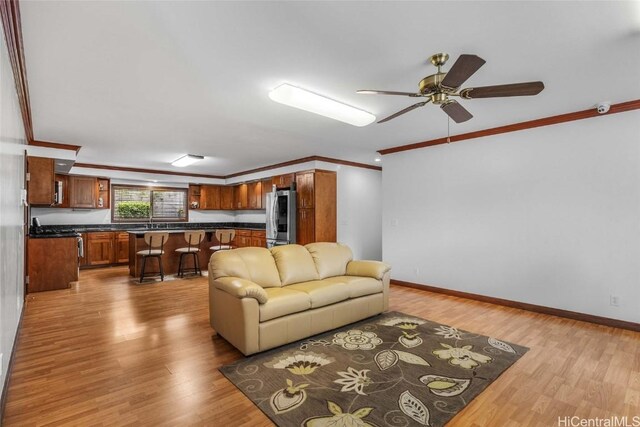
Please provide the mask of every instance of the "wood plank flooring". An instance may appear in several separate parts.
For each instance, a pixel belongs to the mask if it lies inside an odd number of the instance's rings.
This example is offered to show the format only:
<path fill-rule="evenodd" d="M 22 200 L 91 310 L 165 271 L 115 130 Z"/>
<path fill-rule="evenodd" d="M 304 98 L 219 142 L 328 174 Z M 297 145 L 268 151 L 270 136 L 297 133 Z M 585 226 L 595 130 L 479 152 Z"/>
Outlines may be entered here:
<path fill-rule="evenodd" d="M 129 280 L 127 267 L 82 271 L 78 285 L 71 289 L 29 295 L 20 335 L 2 426 L 75 425 L 234 426 L 238 425 L 269 426 L 271 421 L 219 373 L 218 367 L 243 356 L 213 332 L 208 323 L 208 287 L 206 277 L 138 285 Z M 390 308 L 526 346 L 532 349 L 452 420 L 449 426 L 557 426 L 559 417 L 576 416 L 585 418 L 640 415 L 640 333 L 581 322 L 401 287 L 392 286 Z"/>

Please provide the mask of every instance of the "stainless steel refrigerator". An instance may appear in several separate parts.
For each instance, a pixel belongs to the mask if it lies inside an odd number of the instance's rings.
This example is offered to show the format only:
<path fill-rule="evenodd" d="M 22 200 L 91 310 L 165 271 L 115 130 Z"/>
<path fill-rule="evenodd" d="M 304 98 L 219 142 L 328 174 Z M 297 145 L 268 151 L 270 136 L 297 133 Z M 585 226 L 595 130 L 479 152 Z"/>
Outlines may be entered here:
<path fill-rule="evenodd" d="M 292 190 L 283 190 L 277 191 L 275 190 L 266 194 L 266 229 L 267 247 L 270 248 L 277 245 L 282 245 L 296 243 L 296 192 Z"/>

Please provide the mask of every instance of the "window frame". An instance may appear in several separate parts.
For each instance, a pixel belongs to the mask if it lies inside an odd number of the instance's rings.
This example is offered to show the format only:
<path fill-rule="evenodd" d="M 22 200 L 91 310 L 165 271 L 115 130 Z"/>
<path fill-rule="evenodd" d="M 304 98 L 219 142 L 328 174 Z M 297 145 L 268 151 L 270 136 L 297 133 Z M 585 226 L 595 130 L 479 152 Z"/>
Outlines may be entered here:
<path fill-rule="evenodd" d="M 112 223 L 137 223 L 160 222 L 189 222 L 189 197 L 188 188 L 178 187 L 165 187 L 140 185 L 118 184 L 111 184 L 111 219 Z M 122 188 L 141 190 L 145 190 L 149 191 L 151 218 L 143 218 L 123 219 L 115 217 L 116 205 L 115 191 Z M 153 217 L 153 191 L 177 191 L 184 192 L 185 196 L 185 213 L 184 218 L 173 219 L 167 218 L 157 218 Z"/>

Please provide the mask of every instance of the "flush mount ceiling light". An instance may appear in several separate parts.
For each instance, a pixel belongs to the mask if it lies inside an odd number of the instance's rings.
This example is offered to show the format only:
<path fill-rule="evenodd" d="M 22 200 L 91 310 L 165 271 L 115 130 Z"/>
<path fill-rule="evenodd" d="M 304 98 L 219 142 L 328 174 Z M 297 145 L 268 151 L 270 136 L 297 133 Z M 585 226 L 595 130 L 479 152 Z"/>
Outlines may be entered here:
<path fill-rule="evenodd" d="M 368 112 L 300 88 L 284 83 L 269 92 L 269 97 L 274 101 L 293 107 L 317 114 L 359 127 L 365 126 L 375 121 L 376 117 L 372 114 Z"/>
<path fill-rule="evenodd" d="M 204 156 L 201 156 L 188 154 L 186 155 L 181 157 L 171 163 L 172 166 L 179 167 L 185 167 L 204 159 Z"/>

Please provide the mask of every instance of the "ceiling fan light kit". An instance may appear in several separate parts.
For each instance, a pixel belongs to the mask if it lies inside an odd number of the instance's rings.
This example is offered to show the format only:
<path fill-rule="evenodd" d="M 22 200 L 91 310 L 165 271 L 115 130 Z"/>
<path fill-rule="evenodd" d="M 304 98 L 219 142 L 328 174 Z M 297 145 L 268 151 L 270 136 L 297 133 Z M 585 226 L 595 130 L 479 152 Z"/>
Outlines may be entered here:
<path fill-rule="evenodd" d="M 343 103 L 289 84 L 285 83 L 275 88 L 269 93 L 269 97 L 274 101 L 280 103 L 296 108 L 317 114 L 359 127 L 365 126 L 375 121 L 377 117 L 370 113 L 352 106 Z"/>
<path fill-rule="evenodd" d="M 424 101 L 421 101 L 377 122 L 383 123 L 429 103 L 437 105 L 452 119 L 457 123 L 461 123 L 470 119 L 474 116 L 459 103 L 450 97 L 457 97 L 468 99 L 538 95 L 545 87 L 541 81 L 459 89 L 463 83 L 484 65 L 485 61 L 476 55 L 461 54 L 448 72 L 443 72 L 441 68 L 445 65 L 450 56 L 446 53 L 439 53 L 431 56 L 429 60 L 437 69 L 436 73 L 426 77 L 418 83 L 418 93 L 391 91 L 365 90 L 356 91 L 361 94 L 378 94 L 428 98 Z"/>

